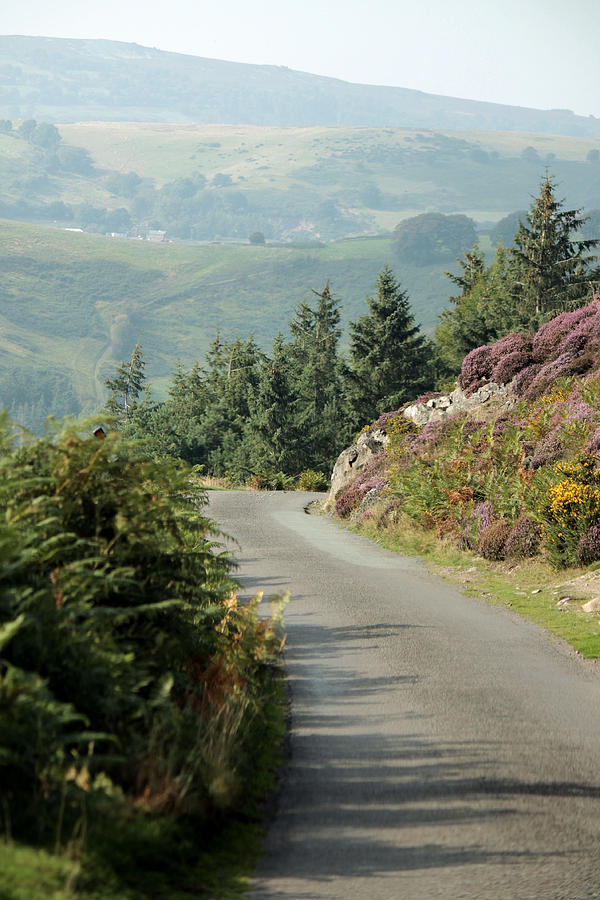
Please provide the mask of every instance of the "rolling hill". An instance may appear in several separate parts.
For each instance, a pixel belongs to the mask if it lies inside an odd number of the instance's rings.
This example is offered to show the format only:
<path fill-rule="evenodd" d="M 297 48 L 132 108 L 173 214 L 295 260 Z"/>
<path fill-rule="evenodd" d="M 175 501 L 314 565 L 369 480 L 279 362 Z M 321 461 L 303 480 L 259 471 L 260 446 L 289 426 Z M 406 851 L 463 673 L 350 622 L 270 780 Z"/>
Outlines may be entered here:
<path fill-rule="evenodd" d="M 362 85 L 274 66 L 250 65 L 178 54 L 132 44 L 103 40 L 81 40 L 23 36 L 4 36 L 0 38 L 0 115 L 18 119 L 35 118 L 50 122 L 111 121 L 238 123 L 280 126 L 390 126 L 446 130 L 450 129 L 520 131 L 600 137 L 600 119 L 577 116 L 568 110 L 539 110 L 447 97 L 396 87 Z"/>
<path fill-rule="evenodd" d="M 135 343 L 142 343 L 152 388 L 161 397 L 179 358 L 186 367 L 203 357 L 218 330 L 226 338 L 252 335 L 267 350 L 278 330 L 285 331 L 295 306 L 330 279 L 333 292 L 342 300 L 344 323 L 363 314 L 365 297 L 373 292 L 377 274 L 386 263 L 396 265 L 389 239 L 351 240 L 320 246 L 263 246 L 224 244 L 153 243 L 109 238 L 0 220 L 0 406 L 8 406 L 18 422 L 38 429 L 46 416 L 95 410 L 103 401 L 103 379 L 114 371 L 115 364 L 127 357 Z M 441 267 L 394 266 L 413 303 L 415 314 L 425 328 L 431 328 L 451 286 Z"/>

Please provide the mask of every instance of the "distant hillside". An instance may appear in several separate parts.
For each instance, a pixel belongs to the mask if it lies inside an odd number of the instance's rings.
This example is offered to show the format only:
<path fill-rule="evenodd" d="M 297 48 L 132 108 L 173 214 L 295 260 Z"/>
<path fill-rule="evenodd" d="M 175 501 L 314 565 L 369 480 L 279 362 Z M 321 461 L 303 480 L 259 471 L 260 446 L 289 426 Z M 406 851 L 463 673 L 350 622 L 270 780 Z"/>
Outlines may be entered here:
<path fill-rule="evenodd" d="M 296 305 L 330 280 L 333 293 L 342 300 L 344 321 L 364 314 L 366 296 L 373 293 L 377 275 L 385 264 L 395 265 L 388 239 L 344 241 L 314 248 L 240 245 L 159 244 L 73 233 L 0 220 L 0 409 L 7 405 L 18 422 L 38 428 L 48 414 L 63 415 L 97 408 L 104 399 L 103 380 L 138 341 L 143 347 L 150 379 L 159 396 L 179 358 L 186 367 L 203 358 L 218 329 L 224 339 L 253 334 L 261 347 L 268 350 L 278 330 L 285 331 Z M 410 296 L 417 317 L 425 327 L 432 327 L 451 286 L 443 273 L 444 263 L 429 267 L 404 266 L 397 272 Z"/>
<path fill-rule="evenodd" d="M 401 220 L 422 212 L 463 213 L 480 223 L 494 223 L 507 214 L 527 208 L 547 164 L 558 182 L 560 192 L 571 206 L 600 209 L 600 139 L 507 132 L 437 132 L 408 129 L 349 127 L 278 128 L 265 126 L 146 123 L 82 123 L 59 126 L 0 120 L 0 218 L 39 223 L 58 223 L 99 233 L 125 232 L 137 226 L 165 229 L 169 238 L 190 240 L 245 239 L 257 229 L 268 240 L 330 240 L 392 231 Z"/>
<path fill-rule="evenodd" d="M 0 36 L 0 115 L 18 119 L 34 118 L 50 122 L 115 121 L 230 123 L 288 126 L 381 126 L 447 129 L 522 131 L 600 137 L 600 120 L 578 116 L 567 110 L 539 110 L 446 97 L 398 87 L 360 85 L 280 67 L 242 64 L 171 53 L 131 44 L 102 40 L 82 40 L 20 36 Z"/>

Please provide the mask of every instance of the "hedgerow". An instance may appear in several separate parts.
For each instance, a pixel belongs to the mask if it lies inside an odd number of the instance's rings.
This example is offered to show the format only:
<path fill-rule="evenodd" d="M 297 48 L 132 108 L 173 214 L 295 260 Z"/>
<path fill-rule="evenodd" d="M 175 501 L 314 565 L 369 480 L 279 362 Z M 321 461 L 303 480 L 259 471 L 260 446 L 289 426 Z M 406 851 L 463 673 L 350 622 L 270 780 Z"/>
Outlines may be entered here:
<path fill-rule="evenodd" d="M 44 438 L 10 442 L 5 418 L 1 424 L 0 485 L 0 784 L 4 833 L 45 841 L 58 848 L 75 841 L 82 854 L 96 822 L 103 819 L 117 835 L 123 822 L 136 815 L 187 817 L 206 823 L 243 800 L 254 757 L 260 750 L 254 720 L 262 715 L 266 679 L 280 648 L 279 619 L 259 620 L 257 600 L 241 605 L 232 591 L 231 560 L 218 549 L 216 528 L 204 513 L 206 495 L 191 483 L 186 469 L 171 462 L 149 460 L 118 434 L 99 441 L 76 423 L 50 429 Z"/>

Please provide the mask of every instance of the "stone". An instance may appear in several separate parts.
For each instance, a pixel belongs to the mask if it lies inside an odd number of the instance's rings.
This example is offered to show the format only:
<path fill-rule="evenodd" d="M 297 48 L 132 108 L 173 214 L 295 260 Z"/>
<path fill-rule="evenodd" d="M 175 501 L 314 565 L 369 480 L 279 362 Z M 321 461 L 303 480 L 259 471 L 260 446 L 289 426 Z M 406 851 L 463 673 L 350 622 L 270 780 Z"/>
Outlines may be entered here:
<path fill-rule="evenodd" d="M 326 508 L 331 505 L 340 491 L 344 490 L 357 476 L 372 458 L 386 448 L 390 439 L 382 428 L 375 427 L 362 432 L 358 437 L 355 443 L 341 453 L 335 464 L 331 478 L 331 488 L 326 503 Z"/>
<path fill-rule="evenodd" d="M 600 596 L 592 599 L 585 603 L 582 607 L 583 611 L 592 613 L 596 612 L 600 612 Z"/>

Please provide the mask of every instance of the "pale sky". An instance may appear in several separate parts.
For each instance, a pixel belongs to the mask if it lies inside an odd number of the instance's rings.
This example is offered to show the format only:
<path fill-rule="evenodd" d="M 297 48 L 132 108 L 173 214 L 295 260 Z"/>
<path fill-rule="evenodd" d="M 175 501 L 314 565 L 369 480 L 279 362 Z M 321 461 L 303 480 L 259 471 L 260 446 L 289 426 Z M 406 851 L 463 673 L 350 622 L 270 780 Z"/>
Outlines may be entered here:
<path fill-rule="evenodd" d="M 579 114 L 600 116 L 600 0 L 291 0 L 105 0 L 5 0 L 0 11 L 0 33 L 118 40 L 199 56 L 250 63 L 284 65 L 294 69 L 356 82 L 398 86 L 451 96 L 539 108 L 568 108 Z"/>

